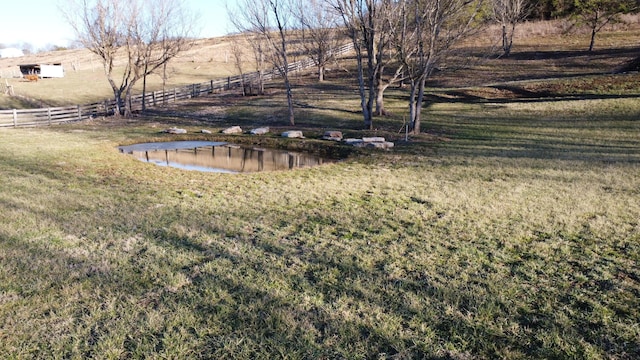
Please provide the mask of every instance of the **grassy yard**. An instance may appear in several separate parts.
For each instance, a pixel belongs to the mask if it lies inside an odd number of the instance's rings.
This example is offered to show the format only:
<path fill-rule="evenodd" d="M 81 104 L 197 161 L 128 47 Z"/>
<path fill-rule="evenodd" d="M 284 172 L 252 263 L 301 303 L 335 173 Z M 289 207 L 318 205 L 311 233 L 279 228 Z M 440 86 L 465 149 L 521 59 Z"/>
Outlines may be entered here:
<path fill-rule="evenodd" d="M 190 172 L 144 164 L 117 152 L 116 145 L 165 138 L 158 130 L 174 125 L 188 128 L 193 139 L 198 129 L 251 123 L 247 114 L 254 110 L 265 123 L 279 120 L 273 97 L 242 99 L 219 96 L 195 101 L 127 123 L 94 122 L 35 129 L 0 129 L 0 357 L 5 358 L 199 358 L 335 358 L 358 359 L 381 358 L 606 358 L 631 359 L 640 356 L 640 144 L 639 101 L 631 95 L 580 100 L 544 99 L 533 100 L 433 101 L 426 110 L 427 132 L 389 152 L 361 151 L 340 163 L 289 172 L 231 175 Z M 318 146 L 313 134 L 327 127 L 358 128 L 357 99 L 344 93 L 338 103 L 330 96 L 306 97 L 309 106 L 299 116 L 300 126 L 313 135 L 300 146 Z M 378 122 L 378 134 L 399 140 L 400 116 Z M 170 117 L 187 111 L 200 120 Z M 261 140 L 287 146 L 272 136 Z M 256 141 L 242 135 L 238 141 Z M 390 109 L 402 104 L 390 101 Z"/>
<path fill-rule="evenodd" d="M 298 125 L 308 139 L 283 141 L 278 135 L 287 122 L 282 88 L 269 87 L 267 96 L 247 97 L 219 94 L 157 109 L 128 121 L 106 119 L 42 128 L 0 129 L 0 359 L 84 358 L 113 359 L 145 358 L 326 359 L 565 359 L 637 359 L 640 355 L 640 110 L 638 74 L 585 76 L 503 84 L 502 80 L 521 80 L 522 68 L 536 69 L 533 78 L 558 75 L 562 66 L 576 71 L 590 60 L 601 70 L 620 60 L 576 54 L 547 58 L 549 68 L 517 51 L 512 59 L 490 62 L 448 77 L 439 74 L 432 84 L 461 85 L 460 77 L 490 73 L 500 85 L 432 90 L 424 110 L 423 133 L 404 140 L 405 90 L 389 89 L 386 105 L 392 116 L 374 119 L 375 130 L 362 132 L 356 92 L 342 70 L 336 70 L 319 86 L 303 76 L 293 79 Z M 305 170 L 234 175 L 183 171 L 140 162 L 118 152 L 117 145 L 168 139 L 229 140 L 349 156 L 343 161 Z M 356 150 L 317 139 L 326 129 L 340 129 L 349 137 L 380 135 L 397 142 L 393 151 Z M 224 137 L 215 132 L 230 125 L 271 126 L 273 135 Z M 190 134 L 176 136 L 159 133 L 170 126 L 184 127 Z M 214 130 L 213 136 L 199 133 L 200 129 Z"/>

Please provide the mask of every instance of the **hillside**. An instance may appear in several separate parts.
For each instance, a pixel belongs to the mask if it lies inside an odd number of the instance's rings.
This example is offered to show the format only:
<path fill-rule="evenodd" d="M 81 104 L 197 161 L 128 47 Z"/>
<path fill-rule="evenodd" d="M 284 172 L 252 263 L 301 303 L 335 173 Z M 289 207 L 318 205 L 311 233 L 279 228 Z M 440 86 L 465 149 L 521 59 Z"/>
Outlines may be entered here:
<path fill-rule="evenodd" d="M 446 64 L 446 71 L 436 74 L 430 82 L 430 86 L 443 87 L 470 86 L 517 80 L 605 73 L 610 73 L 626 62 L 640 56 L 640 25 L 637 18 L 630 18 L 627 25 L 611 26 L 598 35 L 595 52 L 587 52 L 589 36 L 580 32 L 566 33 L 566 24 L 561 21 L 533 22 L 521 24 L 518 28 L 511 57 L 504 59 L 496 58 L 497 50 L 489 50 L 496 47 L 499 32 L 494 28 L 464 44 L 468 51 L 453 63 Z M 98 57 L 84 48 L 31 55 L 19 58 L 0 59 L 0 109 L 40 107 L 85 104 L 111 98 L 112 93 L 102 69 L 102 65 Z M 171 61 L 168 66 L 166 88 L 207 81 L 234 75 L 238 72 L 234 63 L 231 46 L 239 41 L 239 36 L 223 37 L 197 40 L 192 48 Z M 62 63 L 65 69 L 65 77 L 61 79 L 43 79 L 37 82 L 29 82 L 20 78 L 18 65 L 31 63 Z M 158 90 L 162 88 L 162 73 L 148 77 L 148 90 Z M 248 49 L 244 56 L 246 71 L 253 71 L 252 54 Z M 17 97 L 9 97 L 2 94 L 6 84 L 11 85 Z M 348 60 L 335 66 L 346 70 L 354 65 Z M 141 91 L 141 82 L 136 90 Z"/>
<path fill-rule="evenodd" d="M 16 58 L 0 59 L 0 82 L 12 85 L 16 94 L 32 100 L 19 102 L 0 95 L 0 109 L 15 105 L 19 107 L 40 107 L 90 103 L 112 97 L 112 93 L 103 71 L 101 61 L 96 55 L 85 49 L 74 49 L 37 54 Z M 235 75 L 237 71 L 231 57 L 229 48 L 231 43 L 237 40 L 232 36 L 197 40 L 191 49 L 181 54 L 170 62 L 167 71 L 167 88 Z M 35 64 L 38 63 L 62 63 L 65 70 L 65 77 L 61 79 L 42 79 L 37 82 L 28 82 L 20 78 L 19 64 Z M 156 90 L 162 87 L 162 73 L 148 78 L 149 89 Z M 123 59 L 116 67 L 122 64 Z"/>

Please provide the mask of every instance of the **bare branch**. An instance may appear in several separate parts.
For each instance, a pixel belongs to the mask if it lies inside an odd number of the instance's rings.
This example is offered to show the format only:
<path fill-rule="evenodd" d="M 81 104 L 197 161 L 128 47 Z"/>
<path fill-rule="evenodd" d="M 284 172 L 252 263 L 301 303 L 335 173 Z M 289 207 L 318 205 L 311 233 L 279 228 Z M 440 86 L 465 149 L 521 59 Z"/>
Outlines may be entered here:
<path fill-rule="evenodd" d="M 116 104 L 116 114 L 123 113 L 126 117 L 131 114 L 130 101 L 124 101 L 130 99 L 132 87 L 140 80 L 164 65 L 173 58 L 193 44 L 193 24 L 197 23 L 197 18 L 187 10 L 182 0 L 69 0 L 63 11 L 64 16 L 74 30 L 79 42 L 102 59 L 105 73 L 113 91 Z M 116 82 L 114 69 L 118 60 L 125 59 L 120 80 Z"/>

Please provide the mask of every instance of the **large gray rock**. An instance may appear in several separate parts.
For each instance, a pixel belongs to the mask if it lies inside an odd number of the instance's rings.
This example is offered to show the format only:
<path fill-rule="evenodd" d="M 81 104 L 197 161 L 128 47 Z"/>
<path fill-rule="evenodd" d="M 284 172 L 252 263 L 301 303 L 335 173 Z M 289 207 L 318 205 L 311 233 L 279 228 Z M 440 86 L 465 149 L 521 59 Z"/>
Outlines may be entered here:
<path fill-rule="evenodd" d="M 225 134 L 238 134 L 243 132 L 243 130 L 238 126 L 233 126 L 223 130 L 222 129 L 222 133 Z"/>
<path fill-rule="evenodd" d="M 383 149 L 387 150 L 394 147 L 394 143 L 386 141 L 383 137 L 367 137 L 360 139 L 348 138 L 343 141 L 349 145 L 357 147 L 367 147 L 379 149 Z"/>
<path fill-rule="evenodd" d="M 384 142 L 386 141 L 384 137 L 363 137 L 362 140 L 366 143 L 377 143 Z"/>
<path fill-rule="evenodd" d="M 170 134 L 185 134 L 188 132 L 184 129 L 179 128 L 171 127 L 173 128 L 169 128 L 165 130 L 163 131 Z"/>
<path fill-rule="evenodd" d="M 256 135 L 261 135 L 269 133 L 269 127 L 261 127 L 254 129 L 250 131 L 251 134 Z"/>
<path fill-rule="evenodd" d="M 293 138 L 304 138 L 302 131 L 292 130 L 291 131 L 287 131 L 282 133 L 281 135 L 282 137 Z"/>
<path fill-rule="evenodd" d="M 338 131 L 325 131 L 323 138 L 325 140 L 337 141 L 341 141 L 343 139 L 343 135 L 342 132 Z"/>
<path fill-rule="evenodd" d="M 384 149 L 386 150 L 394 147 L 394 143 L 392 142 L 388 142 L 384 141 L 386 142 L 367 142 L 365 146 L 368 147 L 380 149 Z"/>

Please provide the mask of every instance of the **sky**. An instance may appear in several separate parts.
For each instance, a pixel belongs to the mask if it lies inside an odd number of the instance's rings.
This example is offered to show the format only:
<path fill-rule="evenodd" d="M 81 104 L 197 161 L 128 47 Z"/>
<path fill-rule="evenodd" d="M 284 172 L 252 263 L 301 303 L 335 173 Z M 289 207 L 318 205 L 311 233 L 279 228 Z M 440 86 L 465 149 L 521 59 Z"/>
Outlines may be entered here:
<path fill-rule="evenodd" d="M 0 0 L 0 43 L 6 47 L 16 46 L 21 48 L 23 43 L 31 44 L 34 51 L 43 49 L 51 45 L 68 46 L 74 39 L 72 28 L 67 24 L 58 6 L 60 4 L 64 4 L 64 0 L 29 0 L 27 8 L 22 1 L 10 0 Z M 200 38 L 205 38 L 221 36 L 233 31 L 228 24 L 227 14 L 225 3 L 232 0 L 184 0 L 186 5 L 200 17 L 199 27 L 201 31 L 196 36 Z"/>

